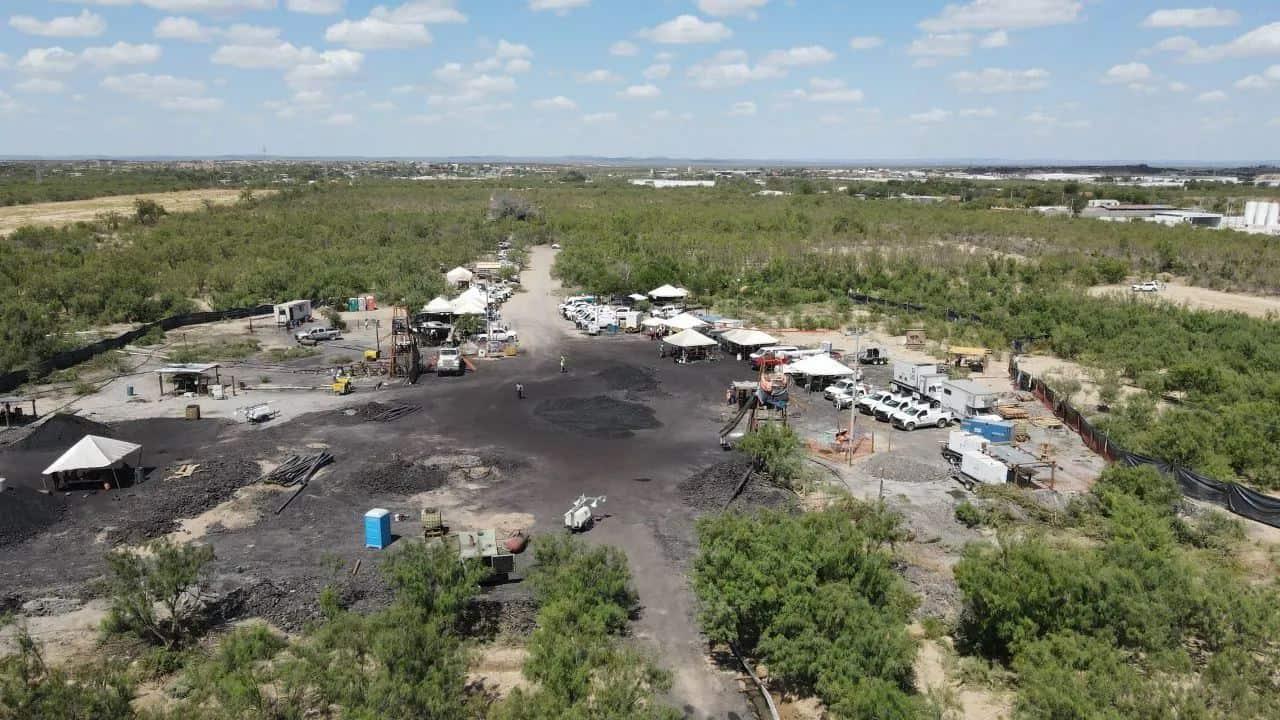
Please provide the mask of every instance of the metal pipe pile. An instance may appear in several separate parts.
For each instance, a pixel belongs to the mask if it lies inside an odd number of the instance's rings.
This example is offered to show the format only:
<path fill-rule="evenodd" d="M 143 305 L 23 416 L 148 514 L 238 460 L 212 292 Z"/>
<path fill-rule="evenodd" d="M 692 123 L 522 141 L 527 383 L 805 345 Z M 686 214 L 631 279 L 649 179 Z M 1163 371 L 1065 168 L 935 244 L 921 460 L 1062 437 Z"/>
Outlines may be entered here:
<path fill-rule="evenodd" d="M 389 422 L 399 418 L 416 412 L 420 410 L 422 406 L 416 405 L 398 405 L 389 408 L 373 416 L 371 419 L 378 422 Z"/>
<path fill-rule="evenodd" d="M 317 454 L 304 456 L 292 455 L 276 468 L 259 478 L 260 482 L 288 487 L 300 483 L 305 485 L 320 468 L 334 461 L 334 457 L 329 452 L 322 452 Z"/>

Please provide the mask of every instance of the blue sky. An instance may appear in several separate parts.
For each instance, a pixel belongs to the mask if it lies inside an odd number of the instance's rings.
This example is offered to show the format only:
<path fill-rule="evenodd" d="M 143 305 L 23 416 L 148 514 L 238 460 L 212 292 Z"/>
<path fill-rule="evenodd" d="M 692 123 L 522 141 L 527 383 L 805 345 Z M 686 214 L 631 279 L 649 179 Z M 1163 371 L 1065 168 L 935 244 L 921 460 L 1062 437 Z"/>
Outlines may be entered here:
<path fill-rule="evenodd" d="M 1259 161 L 1280 159 L 1280 4 L 1272 0 L 1242 0 L 1220 5 L 1140 0 L 864 0 L 4 0 L 0 17 L 0 154 L 243 154 L 421 156 L 478 155 L 606 155 L 830 160 L 980 158 L 1104 161 Z"/>

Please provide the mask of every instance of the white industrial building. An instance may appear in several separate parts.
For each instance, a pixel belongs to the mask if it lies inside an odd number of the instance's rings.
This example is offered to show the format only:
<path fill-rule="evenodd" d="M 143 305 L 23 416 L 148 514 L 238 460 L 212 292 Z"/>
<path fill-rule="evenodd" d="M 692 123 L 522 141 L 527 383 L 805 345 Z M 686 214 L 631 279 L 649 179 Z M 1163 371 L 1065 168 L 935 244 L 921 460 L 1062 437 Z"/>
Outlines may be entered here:
<path fill-rule="evenodd" d="M 638 178 L 629 180 L 631 185 L 647 186 L 658 188 L 707 187 L 715 187 L 715 180 L 687 180 L 652 178 Z"/>

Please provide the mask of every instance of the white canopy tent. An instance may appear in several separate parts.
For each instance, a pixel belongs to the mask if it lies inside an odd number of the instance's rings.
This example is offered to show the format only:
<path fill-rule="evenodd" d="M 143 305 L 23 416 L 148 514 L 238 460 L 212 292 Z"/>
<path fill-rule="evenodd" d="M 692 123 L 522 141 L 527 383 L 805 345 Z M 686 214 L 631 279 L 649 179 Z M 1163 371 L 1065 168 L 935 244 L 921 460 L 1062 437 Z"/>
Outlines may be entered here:
<path fill-rule="evenodd" d="M 772 336 L 762 331 L 753 329 L 732 329 L 723 333 L 721 337 L 728 342 L 743 347 L 752 347 L 774 345 L 778 344 L 778 340 Z"/>
<path fill-rule="evenodd" d="M 86 470 L 97 470 L 116 469 L 130 462 L 135 465 L 140 461 L 142 445 L 93 435 L 85 435 L 82 439 L 66 451 L 42 472 L 45 477 L 59 473 Z"/>
<path fill-rule="evenodd" d="M 446 280 L 453 285 L 459 285 L 464 283 L 468 283 L 473 279 L 474 275 L 471 271 L 463 267 L 459 266 L 451 270 L 446 273 Z"/>
<path fill-rule="evenodd" d="M 654 317 L 649 317 L 644 319 L 640 323 L 642 327 L 651 328 L 665 327 L 667 323 L 665 319 Z"/>
<path fill-rule="evenodd" d="M 707 323 L 688 313 L 682 313 L 664 321 L 665 326 L 682 330 L 689 330 L 695 328 L 707 326 Z"/>
<path fill-rule="evenodd" d="M 637 302 L 644 301 L 648 299 L 648 297 L 644 295 L 637 293 L 633 293 L 628 296 L 632 301 Z"/>
<path fill-rule="evenodd" d="M 804 358 L 783 368 L 784 374 L 799 374 L 814 377 L 845 377 L 854 375 L 856 371 L 830 357 L 829 355 L 817 355 Z"/>
<path fill-rule="evenodd" d="M 453 309 L 453 305 L 448 299 L 443 296 L 437 296 L 424 306 L 422 312 L 433 314 L 444 314 L 451 313 Z"/>
<path fill-rule="evenodd" d="M 666 344 L 685 349 L 692 348 L 716 346 L 716 341 L 692 329 L 687 329 L 680 332 L 669 336 L 661 340 Z"/>
<path fill-rule="evenodd" d="M 486 312 L 486 307 L 484 303 L 473 298 L 460 297 L 451 302 L 451 312 L 456 315 L 484 315 Z"/>
<path fill-rule="evenodd" d="M 669 284 L 666 284 L 652 290 L 648 293 L 649 297 L 655 300 L 670 300 L 686 298 L 689 294 L 689 291 L 682 288 L 675 287 Z"/>

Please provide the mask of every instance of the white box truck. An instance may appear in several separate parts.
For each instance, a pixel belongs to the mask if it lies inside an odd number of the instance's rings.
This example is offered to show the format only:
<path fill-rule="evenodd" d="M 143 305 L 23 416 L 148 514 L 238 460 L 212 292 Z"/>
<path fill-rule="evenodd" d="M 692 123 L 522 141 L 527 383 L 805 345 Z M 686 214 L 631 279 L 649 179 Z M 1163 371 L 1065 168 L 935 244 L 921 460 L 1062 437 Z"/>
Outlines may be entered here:
<path fill-rule="evenodd" d="M 945 380 L 941 382 L 940 394 L 935 397 L 941 402 L 942 406 L 947 408 L 963 419 L 989 413 L 993 410 L 998 393 L 994 392 L 971 380 Z"/>
<path fill-rule="evenodd" d="M 894 361 L 893 366 L 892 384 L 901 390 L 919 395 L 932 400 L 936 400 L 947 377 L 945 373 L 939 371 L 938 366 L 934 363 L 920 363 L 904 361 Z"/>
<path fill-rule="evenodd" d="M 1008 480 L 1009 468 L 1003 463 L 977 450 L 967 450 L 961 453 L 960 468 L 962 480 L 968 481 L 967 484 L 978 483 L 994 485 L 1006 484 Z"/>

